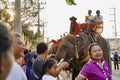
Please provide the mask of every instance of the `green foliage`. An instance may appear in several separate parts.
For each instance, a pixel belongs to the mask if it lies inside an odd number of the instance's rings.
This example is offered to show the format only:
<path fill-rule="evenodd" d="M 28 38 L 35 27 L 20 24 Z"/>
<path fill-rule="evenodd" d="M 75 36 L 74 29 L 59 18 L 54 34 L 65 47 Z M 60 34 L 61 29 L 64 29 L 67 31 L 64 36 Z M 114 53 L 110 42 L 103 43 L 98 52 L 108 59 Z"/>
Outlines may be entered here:
<path fill-rule="evenodd" d="M 26 36 L 30 39 L 33 39 L 34 38 L 34 34 L 33 30 L 30 30 L 29 27 L 30 24 L 27 24 L 23 23 L 22 28 L 22 30 L 25 36 Z"/>
<path fill-rule="evenodd" d="M 2 5 L 2 7 L 0 7 L 0 20 L 1 20 L 7 23 L 10 19 L 11 16 L 10 15 L 7 11 L 8 10 L 8 6 L 6 1 L 5 0 L 1 0 L 0 2 Z"/>
<path fill-rule="evenodd" d="M 35 17 L 38 15 L 38 11 L 34 12 L 33 11 L 32 16 Z"/>
<path fill-rule="evenodd" d="M 36 27 L 37 29 L 38 25 L 37 26 L 38 22 L 37 24 L 38 20 L 38 0 L 23 0 L 22 4 L 20 5 L 22 5 L 21 8 L 21 15 L 23 16 L 21 16 L 23 20 L 22 29 L 24 30 L 22 30 L 24 34 L 31 43 L 32 41 L 32 45 L 33 44 L 37 43 L 37 39 L 40 35 L 40 32 L 39 31 L 34 34 L 32 29 L 31 31 L 30 28 L 31 27 Z"/>
<path fill-rule="evenodd" d="M 22 31 L 24 34 L 25 37 L 26 35 L 26 39 L 30 41 L 33 45 L 37 43 L 37 38 L 32 29 L 31 31 L 29 28 L 30 23 L 26 24 L 27 23 L 22 22 Z"/>
<path fill-rule="evenodd" d="M 34 4 L 33 0 L 29 0 L 32 6 Z"/>
<path fill-rule="evenodd" d="M 2 18 L 2 11 L 4 10 L 0 9 L 0 21 Z"/>
<path fill-rule="evenodd" d="M 9 12 L 9 4 L 8 0 L 0 0 L 0 6 L 1 4 L 0 9 L 0 22 L 4 23 L 2 24 L 7 24 L 9 29 L 13 29 L 12 28 L 14 24 L 13 20 L 11 20 L 11 16 Z"/>
<path fill-rule="evenodd" d="M 8 22 L 8 21 L 10 18 L 10 14 L 5 10 L 3 10 L 3 15 L 1 15 L 5 17 L 4 18 L 3 20 L 6 22 Z"/>
<path fill-rule="evenodd" d="M 66 0 L 66 3 L 69 5 L 75 5 L 77 4 L 73 1 L 75 0 Z"/>

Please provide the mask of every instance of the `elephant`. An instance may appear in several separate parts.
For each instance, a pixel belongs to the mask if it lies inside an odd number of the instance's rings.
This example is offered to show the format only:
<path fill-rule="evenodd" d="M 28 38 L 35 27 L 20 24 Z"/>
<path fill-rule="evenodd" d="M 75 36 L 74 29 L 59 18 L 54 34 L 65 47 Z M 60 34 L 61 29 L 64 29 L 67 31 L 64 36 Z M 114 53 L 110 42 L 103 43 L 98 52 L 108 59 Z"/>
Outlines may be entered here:
<path fill-rule="evenodd" d="M 58 45 L 51 45 L 51 47 L 49 49 L 48 54 L 51 55 L 52 58 L 54 58 L 58 49 Z"/>
<path fill-rule="evenodd" d="M 90 44 L 94 42 L 98 43 L 101 47 L 104 53 L 103 56 L 106 61 L 108 61 L 110 67 L 111 65 L 110 56 L 109 52 L 110 54 L 110 48 L 109 44 L 105 38 L 104 38 L 99 34 L 97 32 L 84 30 L 85 31 L 80 32 L 80 34 L 76 36 L 76 35 L 69 34 L 63 38 L 61 42 L 59 43 L 55 58 L 56 60 L 61 61 L 59 60 L 64 59 L 64 61 L 68 61 L 70 65 L 70 66 L 72 69 L 72 80 L 75 80 L 75 78 L 79 73 L 79 72 L 82 68 L 85 63 L 90 59 L 87 49 L 89 45 Z"/>

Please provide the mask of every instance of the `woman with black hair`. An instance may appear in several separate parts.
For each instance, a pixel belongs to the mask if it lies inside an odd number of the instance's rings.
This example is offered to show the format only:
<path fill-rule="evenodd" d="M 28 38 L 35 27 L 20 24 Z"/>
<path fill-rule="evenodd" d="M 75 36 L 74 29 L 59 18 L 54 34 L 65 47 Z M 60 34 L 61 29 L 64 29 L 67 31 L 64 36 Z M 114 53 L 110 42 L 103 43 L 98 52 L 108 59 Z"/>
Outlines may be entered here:
<path fill-rule="evenodd" d="M 85 79 L 90 80 L 112 80 L 110 69 L 107 62 L 106 61 L 105 59 L 104 61 L 103 55 L 103 51 L 99 44 L 97 43 L 93 43 L 91 44 L 90 44 L 88 48 L 88 52 L 90 57 L 90 60 L 84 65 L 82 69 L 78 75 L 75 80 L 87 80 Z"/>

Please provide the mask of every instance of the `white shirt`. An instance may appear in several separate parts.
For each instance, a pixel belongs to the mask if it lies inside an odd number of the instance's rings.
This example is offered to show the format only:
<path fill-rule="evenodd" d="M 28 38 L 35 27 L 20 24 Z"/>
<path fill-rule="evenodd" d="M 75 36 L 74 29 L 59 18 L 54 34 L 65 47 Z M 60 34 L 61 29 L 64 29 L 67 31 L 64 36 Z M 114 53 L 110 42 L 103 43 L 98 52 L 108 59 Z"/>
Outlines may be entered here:
<path fill-rule="evenodd" d="M 94 16 L 92 15 L 87 17 L 89 18 L 84 22 L 89 23 L 90 23 L 94 20 Z"/>
<path fill-rule="evenodd" d="M 14 60 L 14 62 L 10 71 L 9 75 L 8 75 L 6 80 L 27 80 L 27 78 L 23 70 L 19 65 L 20 64 L 17 64 Z"/>
<path fill-rule="evenodd" d="M 95 22 L 103 22 L 103 18 L 100 14 L 100 16 L 95 15 Z"/>
<path fill-rule="evenodd" d="M 43 75 L 42 80 L 58 80 L 56 78 L 50 75 Z"/>

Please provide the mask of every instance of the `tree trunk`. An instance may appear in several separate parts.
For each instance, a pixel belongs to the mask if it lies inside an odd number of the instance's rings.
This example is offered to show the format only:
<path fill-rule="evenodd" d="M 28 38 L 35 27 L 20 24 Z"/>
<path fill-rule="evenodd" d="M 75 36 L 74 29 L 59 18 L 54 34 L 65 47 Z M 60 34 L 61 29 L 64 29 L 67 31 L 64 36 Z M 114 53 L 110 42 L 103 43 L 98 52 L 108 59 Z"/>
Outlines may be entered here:
<path fill-rule="evenodd" d="M 20 7 L 21 3 L 21 0 L 15 0 L 15 15 L 14 24 L 14 28 L 15 32 L 17 32 L 21 34 L 22 34 L 22 30 L 21 21 L 21 5 Z"/>

